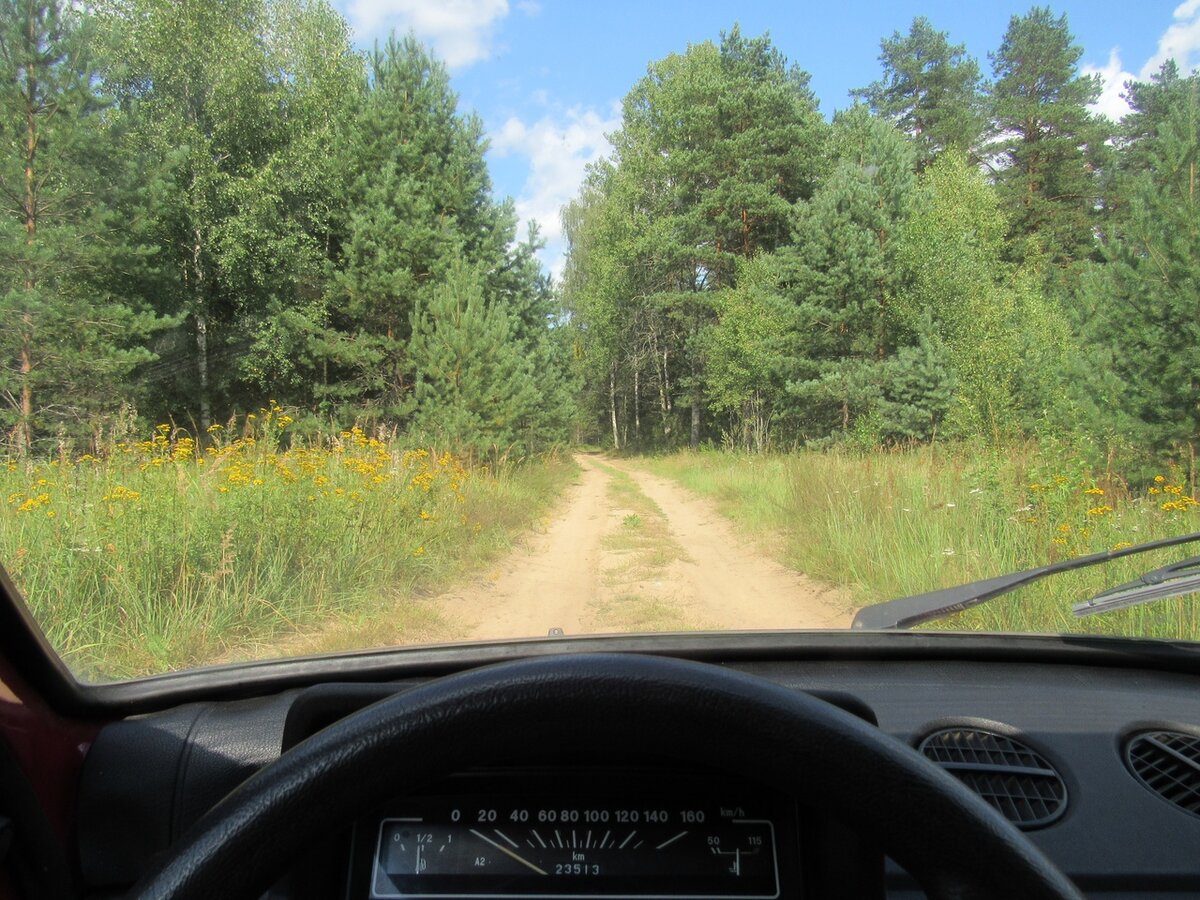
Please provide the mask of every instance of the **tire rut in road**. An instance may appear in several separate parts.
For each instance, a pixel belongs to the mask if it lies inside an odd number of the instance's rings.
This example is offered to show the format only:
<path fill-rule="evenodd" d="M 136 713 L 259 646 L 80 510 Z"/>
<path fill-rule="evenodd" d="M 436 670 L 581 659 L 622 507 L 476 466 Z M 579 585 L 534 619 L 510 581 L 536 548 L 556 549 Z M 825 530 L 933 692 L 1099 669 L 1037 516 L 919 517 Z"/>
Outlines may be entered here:
<path fill-rule="evenodd" d="M 838 592 L 783 567 L 740 540 L 732 523 L 720 516 L 709 503 L 669 481 L 650 474 L 632 464 L 579 455 L 580 477 L 567 493 L 558 512 L 546 520 L 545 530 L 531 536 L 489 573 L 426 602 L 454 624 L 457 637 L 471 641 L 546 636 L 553 627 L 568 635 L 638 631 L 737 629 L 845 628 L 851 611 Z"/>
<path fill-rule="evenodd" d="M 849 628 L 852 610 L 840 590 L 795 572 L 764 555 L 738 534 L 735 524 L 717 512 L 713 504 L 669 480 L 650 473 L 626 462 L 617 464 L 665 514 L 675 539 L 687 550 L 689 561 L 676 567 L 675 575 L 687 586 L 685 592 L 700 617 L 711 619 L 724 629 L 810 629 Z"/>

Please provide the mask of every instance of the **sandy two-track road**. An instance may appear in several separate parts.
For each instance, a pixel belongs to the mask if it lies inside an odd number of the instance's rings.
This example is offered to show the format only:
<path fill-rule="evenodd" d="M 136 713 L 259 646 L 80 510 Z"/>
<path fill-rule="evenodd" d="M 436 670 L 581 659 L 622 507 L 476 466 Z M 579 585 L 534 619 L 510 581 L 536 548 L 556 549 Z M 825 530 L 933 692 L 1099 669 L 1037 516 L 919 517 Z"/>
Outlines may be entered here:
<path fill-rule="evenodd" d="M 531 535 L 489 572 L 427 601 L 467 640 L 546 636 L 551 628 L 561 628 L 566 635 L 634 630 L 843 628 L 849 625 L 850 609 L 838 592 L 783 567 L 748 545 L 707 501 L 630 463 L 579 455 L 581 475 L 539 533 Z"/>

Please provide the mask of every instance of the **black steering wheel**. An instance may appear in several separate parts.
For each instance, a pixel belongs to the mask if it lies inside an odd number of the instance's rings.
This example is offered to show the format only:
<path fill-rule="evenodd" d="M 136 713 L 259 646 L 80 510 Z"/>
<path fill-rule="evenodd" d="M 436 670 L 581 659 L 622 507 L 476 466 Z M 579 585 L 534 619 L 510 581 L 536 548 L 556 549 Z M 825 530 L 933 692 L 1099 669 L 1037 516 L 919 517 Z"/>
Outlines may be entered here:
<path fill-rule="evenodd" d="M 638 748 L 647 754 L 738 772 L 753 772 L 757 781 L 797 797 L 802 805 L 835 812 L 847 825 L 875 838 L 887 853 L 915 877 L 930 898 L 1009 898 L 1083 900 L 1074 885 L 1022 834 L 962 784 L 908 746 L 828 703 L 755 677 L 709 665 L 647 656 L 574 654 L 490 666 L 446 677 L 384 700 L 338 722 L 291 749 L 248 780 L 212 809 L 133 890 L 130 896 L 150 900 L 204 900 L 217 896 L 250 900 L 261 895 L 308 846 L 346 826 L 382 799 L 414 791 L 454 772 L 498 758 L 521 758 L 523 748 L 550 745 L 567 754 L 573 748 Z"/>

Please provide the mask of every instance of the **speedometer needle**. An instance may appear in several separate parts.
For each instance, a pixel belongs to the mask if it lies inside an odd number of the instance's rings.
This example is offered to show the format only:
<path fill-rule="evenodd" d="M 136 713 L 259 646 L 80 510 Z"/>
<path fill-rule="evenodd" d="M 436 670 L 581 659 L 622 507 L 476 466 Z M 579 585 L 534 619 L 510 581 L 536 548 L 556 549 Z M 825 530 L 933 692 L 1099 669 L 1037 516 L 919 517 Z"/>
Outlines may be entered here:
<path fill-rule="evenodd" d="M 474 829 L 470 829 L 470 833 L 519 862 L 541 875 L 548 875 L 548 872 L 509 849 L 494 841 L 484 834 Z"/>

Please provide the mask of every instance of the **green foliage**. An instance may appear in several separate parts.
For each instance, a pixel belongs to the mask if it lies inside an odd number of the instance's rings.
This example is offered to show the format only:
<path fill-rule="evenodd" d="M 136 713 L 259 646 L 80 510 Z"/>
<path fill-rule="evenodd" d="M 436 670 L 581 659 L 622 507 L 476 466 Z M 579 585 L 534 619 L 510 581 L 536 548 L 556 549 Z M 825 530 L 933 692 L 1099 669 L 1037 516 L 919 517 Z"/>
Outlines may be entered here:
<path fill-rule="evenodd" d="M 536 408 L 537 398 L 533 362 L 514 338 L 515 323 L 505 308 L 485 300 L 482 273 L 456 262 L 443 281 L 413 313 L 410 352 L 416 371 L 414 428 L 430 437 L 436 446 L 453 446 L 493 460 L 507 456 L 513 450 L 526 450 L 521 441 L 523 427 Z"/>
<path fill-rule="evenodd" d="M 1200 198 L 1197 194 L 1197 168 L 1200 163 L 1200 75 L 1181 76 L 1170 66 L 1149 83 L 1135 85 L 1131 93 L 1135 112 L 1126 120 L 1128 148 L 1116 180 L 1123 199 L 1103 247 L 1102 264 L 1092 266 L 1080 295 L 1085 332 L 1094 342 L 1093 364 L 1099 371 L 1092 384 L 1124 417 L 1127 437 L 1138 444 L 1174 449 L 1194 445 L 1200 430 L 1200 248 Z M 1105 385 L 1109 378 L 1116 378 L 1117 385 Z"/>
<path fill-rule="evenodd" d="M 882 376 L 882 390 L 876 409 L 878 438 L 871 444 L 871 449 L 886 441 L 891 443 L 924 442 L 933 440 L 953 408 L 957 388 L 948 353 L 933 332 L 932 322 L 926 321 L 918 333 L 916 345 L 903 346 L 886 362 Z"/>
<path fill-rule="evenodd" d="M 986 117 L 981 90 L 981 75 L 977 62 L 966 53 L 965 45 L 949 44 L 946 33 L 937 31 L 924 16 L 915 17 L 906 36 L 897 31 L 881 42 L 882 78 L 852 93 L 867 102 L 874 113 L 892 121 L 915 142 L 920 167 L 927 165 L 942 151 L 951 150 L 961 153 L 975 150 L 986 128 Z"/>
<path fill-rule="evenodd" d="M 513 447 L 525 452 L 563 441 L 570 421 L 571 394 L 565 375 L 565 347 L 553 328 L 557 308 L 533 254 L 539 246 L 536 233 L 518 244 L 511 204 L 494 202 L 484 159 L 484 128 L 478 117 L 460 115 L 446 69 L 412 38 L 391 39 L 370 56 L 369 79 L 340 154 L 346 216 L 328 266 L 330 273 L 322 320 L 309 341 L 321 374 L 312 396 L 326 413 L 343 420 L 358 416 L 405 422 L 413 414 L 412 426 L 480 454 L 504 455 Z"/>
<path fill-rule="evenodd" d="M 482 127 L 476 119 L 459 116 L 446 69 L 412 38 L 392 39 L 370 56 L 369 85 L 341 151 L 347 213 L 327 295 L 329 328 L 320 337 L 319 357 L 334 367 L 336 375 L 317 393 L 334 407 L 393 418 L 408 412 L 413 372 L 408 359 L 409 323 L 414 309 L 486 227 L 494 224 L 495 212 L 487 195 L 490 188 L 483 164 Z"/>
<path fill-rule="evenodd" d="M 995 438 L 1012 433 L 1016 406 L 1013 383 L 1020 352 L 1020 299 L 1011 266 L 1002 261 L 1006 223 L 993 191 L 963 157 L 946 154 L 926 172 L 913 215 L 905 230 L 896 258 L 901 277 L 894 308 L 899 318 L 915 332 L 929 328 L 945 349 L 958 386 L 952 421 L 956 431 Z"/>
<path fill-rule="evenodd" d="M 133 368 L 152 356 L 141 344 L 158 323 L 135 302 L 128 302 L 106 284 L 102 273 L 133 249 L 118 228 L 115 196 L 123 185 L 109 183 L 107 174 L 122 172 L 105 115 L 110 101 L 97 89 L 96 25 L 85 9 L 55 0 L 5 0 L 0 5 L 0 161 L 0 346 L 0 425 L 15 450 L 25 454 L 39 441 L 87 435 L 98 416 L 119 406 L 121 387 Z"/>
<path fill-rule="evenodd" d="M 849 429 L 853 417 L 870 409 L 878 396 L 880 366 L 896 344 L 888 310 L 896 236 L 907 214 L 915 187 L 912 148 L 892 125 L 871 115 L 860 105 L 836 118 L 833 137 L 839 161 L 810 202 L 797 208 L 792 247 L 781 253 L 786 269 L 784 296 L 790 301 L 788 337 L 784 342 L 788 385 L 793 415 L 807 438 Z"/>
<path fill-rule="evenodd" d="M 1083 49 L 1074 43 L 1065 16 L 1055 18 L 1048 7 L 1035 7 L 1025 16 L 1013 16 L 998 52 L 992 54 L 994 78 L 990 95 L 996 139 L 990 151 L 998 158 L 993 177 L 1007 207 L 1016 256 L 1023 259 L 1027 252 L 1043 252 L 1053 264 L 1063 265 L 1086 257 L 1092 251 L 1094 211 L 1099 195 L 1094 162 L 1102 153 L 1109 126 L 1089 113 L 1087 106 L 1100 96 L 1099 78 L 1080 76 L 1076 71 Z M 1027 250 L 1029 240 L 1037 251 Z"/>
<path fill-rule="evenodd" d="M 614 158 L 594 167 L 584 192 L 566 218 L 573 259 L 567 270 L 563 292 L 577 322 L 587 370 L 597 374 L 592 393 L 596 418 L 611 426 L 614 445 L 621 446 L 631 424 L 634 442 L 640 439 L 642 414 L 657 410 L 660 440 L 669 443 L 687 426 L 690 445 L 698 445 L 703 425 L 709 329 L 718 317 L 712 294 L 737 286 L 738 262 L 787 242 L 794 204 L 810 195 L 824 164 L 824 126 L 808 85 L 808 75 L 787 62 L 767 37 L 745 38 L 735 26 L 717 45 L 707 41 L 653 63 L 624 100 L 622 128 L 614 135 Z M 690 409 L 690 420 L 680 421 L 679 409 Z"/>
<path fill-rule="evenodd" d="M 1184 80 L 1170 65 L 1152 82 L 1129 87 L 1133 109 L 1116 144 L 1109 146 L 1110 124 L 1089 112 L 1099 84 L 1077 71 L 1081 53 L 1064 18 L 1038 7 L 1012 20 L 992 60 L 995 79 L 983 95 L 977 63 L 922 17 L 881 43 L 882 77 L 855 94 L 869 102 L 839 113 L 829 128 L 816 121 L 807 81 L 764 38 L 748 42 L 738 31 L 655 62 L 627 97 L 614 155 L 593 168 L 580 196 L 563 215 L 570 246 L 564 290 L 591 438 L 610 434 L 613 446 L 673 446 L 691 421 L 692 446 L 707 427 L 731 446 L 760 449 L 798 444 L 871 446 L 958 436 L 997 445 L 1025 436 L 1072 441 L 1098 459 L 1142 454 L 1142 464 L 1195 442 L 1198 427 L 1196 271 L 1194 76 Z"/>
<path fill-rule="evenodd" d="M 308 423 L 418 430 L 492 457 L 538 450 L 576 436 L 625 448 L 698 446 L 704 438 L 757 449 L 808 442 L 901 443 L 958 435 L 989 440 L 1071 434 L 1098 456 L 1140 446 L 1147 459 L 1193 445 L 1200 430 L 1195 185 L 1197 82 L 1172 67 L 1128 90 L 1133 109 L 1110 147 L 1109 125 L 1087 111 L 1098 84 L 1077 74 L 1080 54 L 1065 20 L 1040 7 L 1013 18 L 995 54 L 984 117 L 975 60 L 922 17 L 881 43 L 881 77 L 856 93 L 867 101 L 824 122 L 806 74 L 768 39 L 731 31 L 653 62 L 625 99 L 611 157 L 592 165 L 578 199 L 563 212 L 570 253 L 558 291 L 539 268 L 537 231 L 520 241 L 512 202 L 492 198 L 483 123 L 461 111 L 446 68 L 412 37 L 388 40 L 365 56 L 352 52 L 345 20 L 324 0 L 108 0 L 82 7 L 49 0 L 2 0 L 0 185 L 8 201 L 0 220 L 0 421 L 17 448 L 85 440 L 119 407 L 206 428 L 277 397 Z M 982 117 L 991 121 L 993 145 L 979 146 Z"/>
<path fill-rule="evenodd" d="M 152 223 L 149 233 L 158 249 L 149 286 L 160 311 L 180 318 L 193 350 L 185 352 L 183 339 L 175 343 L 176 364 L 152 391 L 165 406 L 189 408 L 203 430 L 212 422 L 214 407 L 226 408 L 246 393 L 245 375 L 268 387 L 294 376 L 290 362 L 296 318 L 310 317 L 332 210 L 325 189 L 331 169 L 322 150 L 339 130 L 341 108 L 359 65 L 350 52 L 344 23 L 320 0 L 230 0 L 182 4 L 167 0 L 110 0 L 100 5 L 102 17 L 117 42 L 106 77 L 122 109 L 131 150 L 141 158 L 145 188 L 141 211 Z M 260 347 L 246 370 L 238 362 L 257 336 Z"/>
<path fill-rule="evenodd" d="M 746 449 L 763 450 L 767 446 L 771 423 L 782 395 L 779 344 L 786 332 L 787 311 L 778 293 L 780 279 L 778 259 L 769 253 L 741 261 L 738 268 L 737 287 L 718 292 L 714 298 L 715 323 L 705 333 L 703 350 L 706 360 L 706 396 L 713 413 L 727 415 L 731 423 L 728 438 Z"/>
<path fill-rule="evenodd" d="M 482 122 L 459 113 L 446 69 L 412 38 L 390 40 L 366 60 L 351 49 L 347 22 L 324 0 L 105 0 L 84 8 L 51 0 L 4 0 L 0 7 L 0 125 L 6 138 L 0 158 L 0 188 L 8 202 L 0 219 L 0 398 L 0 424 L 23 453 L 36 441 L 97 440 L 106 418 L 131 405 L 157 421 L 182 421 L 203 435 L 215 423 L 276 398 L 305 409 L 309 423 L 366 421 L 390 428 L 409 425 L 418 369 L 410 351 L 412 321 L 461 260 L 478 272 L 488 306 L 502 309 L 512 343 L 535 373 L 537 397 L 516 427 L 521 448 L 542 448 L 565 440 L 575 393 L 558 303 L 536 260 L 537 233 L 519 243 L 512 203 L 491 198 Z"/>

